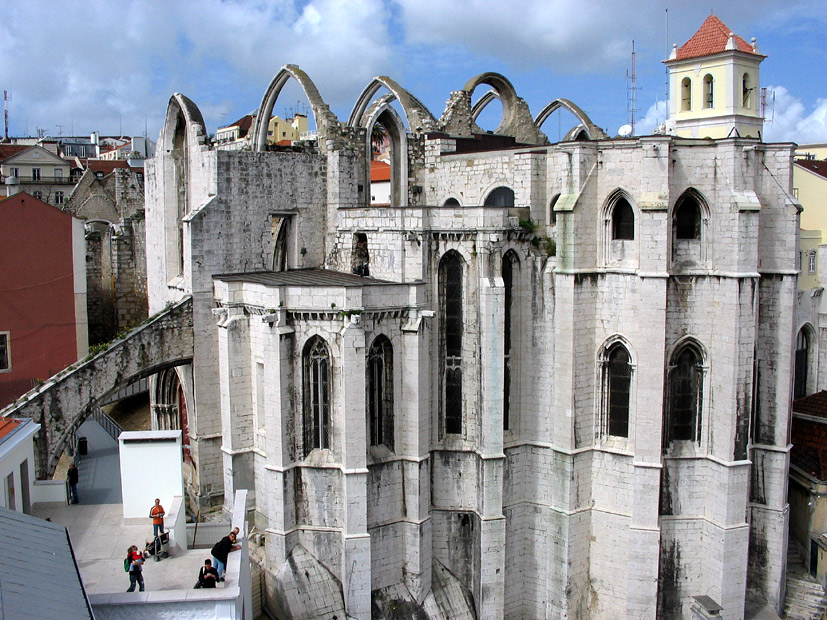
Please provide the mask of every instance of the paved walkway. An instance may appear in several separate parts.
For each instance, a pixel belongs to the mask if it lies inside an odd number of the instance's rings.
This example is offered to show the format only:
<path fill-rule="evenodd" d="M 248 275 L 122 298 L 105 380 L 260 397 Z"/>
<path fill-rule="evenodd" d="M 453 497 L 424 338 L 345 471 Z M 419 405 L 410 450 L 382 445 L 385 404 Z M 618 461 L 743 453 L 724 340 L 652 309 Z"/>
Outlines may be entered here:
<path fill-rule="evenodd" d="M 80 503 L 74 506 L 61 503 L 37 504 L 33 507 L 33 515 L 67 527 L 83 582 L 88 594 L 102 594 L 125 591 L 129 584 L 129 579 L 123 568 L 123 559 L 129 546 L 133 544 L 142 549 L 152 536 L 152 527 L 149 519 L 123 519 L 118 445 L 96 421 L 89 419 L 81 425 L 77 435 L 87 437 L 88 452 L 86 456 L 80 457 L 78 490 Z M 144 566 L 144 576 L 147 592 L 191 589 L 197 579 L 198 571 L 209 554 L 208 550 L 196 549 L 182 552 L 158 562 L 148 559 Z"/>

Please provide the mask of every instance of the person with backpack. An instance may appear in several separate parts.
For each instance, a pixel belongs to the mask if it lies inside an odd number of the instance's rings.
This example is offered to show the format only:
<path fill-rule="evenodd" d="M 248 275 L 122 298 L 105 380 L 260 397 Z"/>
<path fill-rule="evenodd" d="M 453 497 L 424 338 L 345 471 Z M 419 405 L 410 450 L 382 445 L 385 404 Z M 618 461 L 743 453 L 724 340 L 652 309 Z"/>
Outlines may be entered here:
<path fill-rule="evenodd" d="M 213 567 L 210 559 L 206 559 L 203 567 L 200 568 L 199 572 L 198 581 L 195 588 L 215 588 L 218 580 L 218 571 Z"/>
<path fill-rule="evenodd" d="M 142 567 L 144 559 L 142 553 L 138 551 L 138 547 L 132 544 L 128 549 L 126 558 L 124 560 L 124 569 L 129 573 L 130 587 L 125 591 L 133 592 L 137 583 L 139 587 L 139 591 L 143 592 L 145 588 L 144 580 L 142 574 Z"/>

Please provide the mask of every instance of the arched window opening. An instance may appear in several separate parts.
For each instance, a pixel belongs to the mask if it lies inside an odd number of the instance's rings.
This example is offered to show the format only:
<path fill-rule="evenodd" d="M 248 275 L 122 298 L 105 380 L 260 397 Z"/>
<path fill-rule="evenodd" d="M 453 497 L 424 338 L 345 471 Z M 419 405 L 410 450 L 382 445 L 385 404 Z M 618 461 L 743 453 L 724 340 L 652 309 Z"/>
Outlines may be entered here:
<path fill-rule="evenodd" d="M 173 278 L 184 274 L 184 245 L 183 220 L 187 213 L 188 161 L 187 151 L 188 147 L 186 122 L 182 113 L 178 112 L 173 138 L 173 146 L 172 155 L 174 170 L 176 205 L 176 218 L 175 229 L 177 254 L 175 258 L 174 268 L 171 273 L 168 267 L 168 272 Z"/>
<path fill-rule="evenodd" d="M 810 355 L 810 338 L 805 327 L 799 331 L 796 341 L 795 356 L 794 395 L 794 400 L 808 395 L 808 370 Z"/>
<path fill-rule="evenodd" d="M 635 236 L 634 229 L 634 213 L 632 208 L 628 201 L 623 198 L 619 198 L 616 202 L 612 210 L 612 240 L 633 240 Z"/>
<path fill-rule="evenodd" d="M 815 249 L 811 249 L 808 253 L 808 274 L 815 274 L 817 265 L 817 253 Z"/>
<path fill-rule="evenodd" d="M 444 202 L 444 206 L 461 206 L 459 202 L 456 198 L 452 197 L 450 197 Z"/>
<path fill-rule="evenodd" d="M 484 202 L 484 206 L 505 207 L 514 207 L 515 203 L 513 190 L 509 187 L 501 186 L 489 193 Z"/>
<path fill-rule="evenodd" d="M 287 270 L 287 249 L 288 233 L 290 222 L 289 217 L 273 217 L 271 223 L 271 229 L 274 240 L 273 271 L 279 272 Z"/>
<path fill-rule="evenodd" d="M 701 209 L 696 197 L 689 195 L 682 198 L 677 205 L 675 209 L 673 222 L 675 234 L 675 238 L 681 240 L 692 239 L 699 240 L 701 237 Z"/>
<path fill-rule="evenodd" d="M 667 402 L 668 412 L 665 430 L 665 445 L 668 446 L 671 441 L 680 440 L 700 442 L 701 410 L 703 395 L 703 373 L 702 358 L 694 346 L 688 345 L 677 351 L 673 358 L 673 362 L 668 369 L 668 398 Z"/>
<path fill-rule="evenodd" d="M 752 99 L 751 94 L 753 90 L 751 86 L 751 82 L 749 73 L 744 73 L 742 79 L 742 106 L 745 108 L 752 108 Z"/>
<path fill-rule="evenodd" d="M 691 79 L 688 77 L 684 77 L 681 83 L 681 111 L 691 111 Z"/>
<path fill-rule="evenodd" d="M 628 352 L 622 344 L 615 344 L 607 353 L 604 364 L 603 394 L 605 430 L 608 435 L 620 437 L 629 437 L 629 428 L 630 394 L 632 369 Z"/>
<path fill-rule="evenodd" d="M 370 139 L 371 160 L 370 165 L 370 205 L 391 205 L 393 169 L 392 171 L 393 148 L 389 132 L 381 122 L 375 122 L 371 130 Z"/>
<path fill-rule="evenodd" d="M 508 431 L 511 427 L 511 399 L 512 387 L 511 383 L 513 356 L 514 348 L 512 338 L 514 331 L 514 280 L 515 270 L 519 268 L 517 256 L 513 251 L 509 251 L 502 259 L 502 275 L 504 286 L 504 343 L 503 347 L 504 355 L 503 400 L 503 428 Z"/>
<path fill-rule="evenodd" d="M 556 226 L 557 214 L 554 209 L 556 204 L 559 199 L 561 194 L 558 193 L 553 196 L 549 204 L 548 216 L 547 220 L 549 226 Z"/>
<path fill-rule="evenodd" d="M 704 84 L 704 100 L 703 108 L 714 108 L 714 84 L 713 77 L 709 74 L 705 75 L 703 82 Z"/>
<path fill-rule="evenodd" d="M 303 356 L 303 406 L 304 453 L 306 457 L 312 450 L 317 448 L 326 449 L 330 448 L 330 406 L 331 402 L 330 393 L 330 356 L 324 340 L 319 337 L 314 337 L 305 346 Z"/>
<path fill-rule="evenodd" d="M 462 434 L 463 410 L 463 381 L 462 344 L 464 327 L 463 322 L 463 265 L 461 257 L 455 252 L 448 252 L 442 260 L 439 271 L 439 288 L 441 303 L 441 360 L 443 380 L 443 431 L 448 434 Z"/>
<path fill-rule="evenodd" d="M 369 351 L 367 360 L 368 412 L 370 439 L 370 445 L 384 445 L 390 450 L 394 449 L 393 389 L 393 354 L 391 342 L 385 336 L 379 336 L 374 342 Z"/>
<path fill-rule="evenodd" d="M 367 235 L 363 233 L 355 233 L 353 236 L 353 241 L 351 265 L 352 273 L 361 276 L 369 276 L 369 257 Z"/>

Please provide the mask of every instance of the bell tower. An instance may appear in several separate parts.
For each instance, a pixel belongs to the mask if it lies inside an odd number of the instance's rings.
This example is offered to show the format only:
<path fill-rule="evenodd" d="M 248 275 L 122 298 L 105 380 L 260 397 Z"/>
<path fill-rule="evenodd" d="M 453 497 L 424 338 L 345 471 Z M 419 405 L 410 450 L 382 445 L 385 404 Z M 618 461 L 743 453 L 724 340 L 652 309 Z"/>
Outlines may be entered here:
<path fill-rule="evenodd" d="M 680 47 L 674 45 L 669 59 L 664 61 L 669 71 L 670 105 L 670 123 L 673 133 L 682 137 L 713 138 L 740 137 L 761 138 L 763 123 L 760 106 L 759 67 L 765 56 L 759 53 L 755 38 L 749 43 L 734 33 L 715 15 L 710 15 L 695 34 Z"/>

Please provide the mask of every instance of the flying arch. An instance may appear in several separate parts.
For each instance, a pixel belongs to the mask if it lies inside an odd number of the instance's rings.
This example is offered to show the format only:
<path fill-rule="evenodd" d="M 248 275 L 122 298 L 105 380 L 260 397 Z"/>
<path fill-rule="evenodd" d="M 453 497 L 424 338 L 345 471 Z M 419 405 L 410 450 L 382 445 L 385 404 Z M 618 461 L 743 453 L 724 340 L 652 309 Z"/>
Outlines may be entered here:
<path fill-rule="evenodd" d="M 318 132 L 323 135 L 327 133 L 329 128 L 338 124 L 338 119 L 329 108 L 322 98 L 316 86 L 307 74 L 296 65 L 284 65 L 272 80 L 265 93 L 254 121 L 252 133 L 254 141 L 253 150 L 258 151 L 266 151 L 267 139 L 267 130 L 272 111 L 284 85 L 292 78 L 299 84 L 308 99 L 315 121 Z"/>
<path fill-rule="evenodd" d="M 394 97 L 388 100 L 389 103 L 394 98 L 399 101 L 411 129 L 415 131 L 432 130 L 436 125 L 436 120 L 428 109 L 413 95 L 387 76 L 377 76 L 367 85 L 360 95 L 349 117 L 348 126 L 353 127 L 367 127 L 363 117 L 374 96 L 379 89 L 383 87 L 387 88 Z"/>
<path fill-rule="evenodd" d="M 569 100 L 563 98 L 559 98 L 554 100 L 544 107 L 537 116 L 534 121 L 535 126 L 539 129 L 549 116 L 560 108 L 564 108 L 570 112 L 579 120 L 588 136 L 590 140 L 609 139 L 604 131 L 595 125 L 584 111 L 578 106 Z"/>

